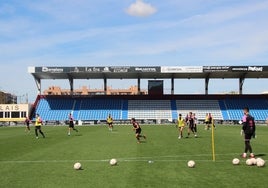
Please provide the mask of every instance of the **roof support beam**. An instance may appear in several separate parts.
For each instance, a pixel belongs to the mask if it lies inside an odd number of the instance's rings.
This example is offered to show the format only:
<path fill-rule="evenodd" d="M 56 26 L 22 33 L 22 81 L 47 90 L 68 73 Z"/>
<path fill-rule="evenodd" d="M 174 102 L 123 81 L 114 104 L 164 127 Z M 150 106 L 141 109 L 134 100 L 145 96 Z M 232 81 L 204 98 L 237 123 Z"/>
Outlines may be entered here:
<path fill-rule="evenodd" d="M 74 87 L 74 83 L 72 78 L 69 78 L 70 90 L 70 95 L 73 95 Z"/>
<path fill-rule="evenodd" d="M 205 95 L 208 95 L 208 89 L 209 81 L 209 77 L 208 75 L 205 79 Z"/>
<path fill-rule="evenodd" d="M 174 78 L 172 74 L 171 83 L 171 95 L 174 95 Z"/>
<path fill-rule="evenodd" d="M 138 90 L 138 95 L 140 95 L 140 90 L 141 92 L 140 85 L 140 78 L 139 76 L 137 80 Z"/>
<path fill-rule="evenodd" d="M 38 94 L 41 95 L 41 79 L 40 78 L 36 78 L 34 75 L 34 79 L 38 90 Z"/>
<path fill-rule="evenodd" d="M 104 80 L 104 94 L 107 95 L 107 78 L 105 76 L 103 80 Z"/>
<path fill-rule="evenodd" d="M 69 74 L 67 74 L 68 76 L 68 78 L 70 86 L 70 95 L 72 96 L 73 95 L 74 87 L 74 83 L 73 79 L 74 81 L 73 77 Z"/>

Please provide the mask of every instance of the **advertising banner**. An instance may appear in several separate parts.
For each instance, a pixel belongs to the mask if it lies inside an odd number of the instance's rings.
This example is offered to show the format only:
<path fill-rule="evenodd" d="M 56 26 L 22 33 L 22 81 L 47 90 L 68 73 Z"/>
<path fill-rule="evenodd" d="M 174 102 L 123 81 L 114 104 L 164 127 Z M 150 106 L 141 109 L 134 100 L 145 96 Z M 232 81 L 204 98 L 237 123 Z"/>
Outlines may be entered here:
<path fill-rule="evenodd" d="M 28 72 L 31 73 L 50 73 L 54 74 L 61 73 L 200 73 L 205 72 L 203 73 L 218 72 L 263 72 L 263 71 L 267 72 L 268 70 L 268 66 L 160 66 L 136 66 L 138 67 L 130 66 L 106 66 L 86 67 L 88 66 L 82 67 L 50 67 L 44 66 L 42 67 L 28 67 Z"/>
<path fill-rule="evenodd" d="M 203 72 L 228 72 L 230 69 L 230 67 L 228 66 L 204 66 L 203 68 Z"/>
<path fill-rule="evenodd" d="M 162 66 L 161 69 L 161 73 L 202 73 L 203 71 L 203 67 L 201 66 Z"/>
<path fill-rule="evenodd" d="M 70 72 L 70 68 L 66 67 L 48 67 L 44 66 L 42 67 L 36 67 L 35 70 L 36 73 L 66 73 Z"/>
<path fill-rule="evenodd" d="M 136 73 L 160 73 L 160 67 L 131 67 L 131 72 Z"/>
<path fill-rule="evenodd" d="M 155 72 L 160 72 L 160 67 L 137 67 L 119 66 L 113 66 L 111 67 L 75 67 L 71 68 L 71 72 L 80 72 L 97 73 L 106 73 L 104 72 L 111 73 L 138 73 Z"/>
<path fill-rule="evenodd" d="M 268 71 L 268 66 L 204 66 L 203 68 L 203 72 L 259 72 Z"/>

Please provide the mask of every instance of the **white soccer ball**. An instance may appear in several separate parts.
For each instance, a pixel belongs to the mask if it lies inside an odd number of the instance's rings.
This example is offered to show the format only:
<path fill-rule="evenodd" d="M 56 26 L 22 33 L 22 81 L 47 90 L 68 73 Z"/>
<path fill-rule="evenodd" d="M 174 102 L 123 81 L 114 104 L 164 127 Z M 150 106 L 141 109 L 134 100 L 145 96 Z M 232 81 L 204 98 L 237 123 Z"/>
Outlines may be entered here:
<path fill-rule="evenodd" d="M 246 165 L 251 166 L 253 164 L 251 159 L 247 159 L 246 161 Z"/>
<path fill-rule="evenodd" d="M 265 161 L 262 159 L 261 159 L 257 161 L 256 165 L 259 167 L 264 167 L 265 165 Z"/>
<path fill-rule="evenodd" d="M 117 165 L 117 160 L 115 159 L 111 159 L 109 163 L 110 163 L 111 166 L 113 166 Z"/>
<path fill-rule="evenodd" d="M 263 159 L 259 157 L 260 158 L 256 158 L 256 162 L 261 161 L 259 160 L 263 160 Z"/>
<path fill-rule="evenodd" d="M 255 158 L 251 158 L 252 165 L 256 165 L 257 161 Z"/>
<path fill-rule="evenodd" d="M 195 166 L 195 162 L 192 160 L 190 160 L 190 162 L 189 160 L 187 164 L 189 168 L 194 168 Z"/>
<path fill-rule="evenodd" d="M 77 162 L 76 162 L 73 167 L 75 170 L 80 170 L 82 167 L 81 163 Z"/>
<path fill-rule="evenodd" d="M 240 160 L 238 158 L 234 158 L 232 161 L 233 166 L 234 165 L 236 165 L 240 164 Z"/>

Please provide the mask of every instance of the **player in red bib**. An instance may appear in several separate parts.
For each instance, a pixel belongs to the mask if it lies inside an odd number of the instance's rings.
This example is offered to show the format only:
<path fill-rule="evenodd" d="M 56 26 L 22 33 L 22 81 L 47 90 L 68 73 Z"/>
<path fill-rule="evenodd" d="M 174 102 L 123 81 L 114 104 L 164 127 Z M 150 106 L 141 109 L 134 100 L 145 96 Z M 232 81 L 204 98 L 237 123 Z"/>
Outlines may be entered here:
<path fill-rule="evenodd" d="M 78 131 L 74 126 L 75 122 L 74 124 L 74 118 L 71 112 L 68 117 L 69 118 L 69 122 L 68 135 L 69 137 L 71 134 L 71 129 L 76 131 L 77 133 Z"/>
<path fill-rule="evenodd" d="M 140 137 L 144 137 L 142 138 L 146 139 L 146 136 L 145 135 L 141 135 L 141 132 L 142 130 L 138 122 L 137 123 L 134 117 L 133 119 L 132 117 L 131 122 L 133 126 L 133 130 L 135 131 L 135 136 L 139 144 L 140 142 Z"/>

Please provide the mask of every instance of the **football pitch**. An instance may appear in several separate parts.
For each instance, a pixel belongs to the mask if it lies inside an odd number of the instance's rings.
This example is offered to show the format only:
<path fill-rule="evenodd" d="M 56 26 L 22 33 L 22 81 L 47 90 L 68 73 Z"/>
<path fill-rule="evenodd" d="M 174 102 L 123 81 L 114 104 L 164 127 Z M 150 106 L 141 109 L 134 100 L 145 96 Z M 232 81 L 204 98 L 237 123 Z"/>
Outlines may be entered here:
<path fill-rule="evenodd" d="M 60 187 L 64 188 L 71 187 L 105 187 L 118 188 L 125 187 L 129 188 L 136 187 L 164 187 L 168 188 L 179 187 L 268 187 L 268 167 L 246 166 L 245 161 L 240 156 L 244 148 L 243 138 L 240 134 L 241 126 L 229 126 L 217 125 L 215 132 L 215 144 L 216 162 L 212 161 L 211 136 L 211 131 L 205 131 L 203 125 L 198 125 L 198 139 L 192 136 L 185 138 L 186 130 L 182 139 L 178 140 L 178 132 L 174 125 L 141 125 L 143 133 L 147 135 L 147 141 L 137 144 L 131 125 L 115 126 L 114 131 L 110 132 L 106 126 L 78 126 L 79 132 L 72 132 L 72 136 L 67 136 L 67 126 L 42 126 L 46 138 L 35 138 L 33 125 L 30 134 L 24 132 L 24 127 L 0 127 L 0 187 L 23 187 L 28 188 L 35 187 Z M 267 160 L 268 148 L 268 126 L 257 126 L 257 138 L 251 140 L 253 150 L 257 157 Z M 74 170 L 72 165 L 76 162 L 80 162 L 83 170 Z M 110 166 L 109 161 L 112 157 L 118 160 L 118 166 Z M 188 168 L 186 163 L 190 160 L 194 160 L 196 164 L 195 168 Z M 232 165 L 232 158 L 240 158 L 240 165 Z"/>

